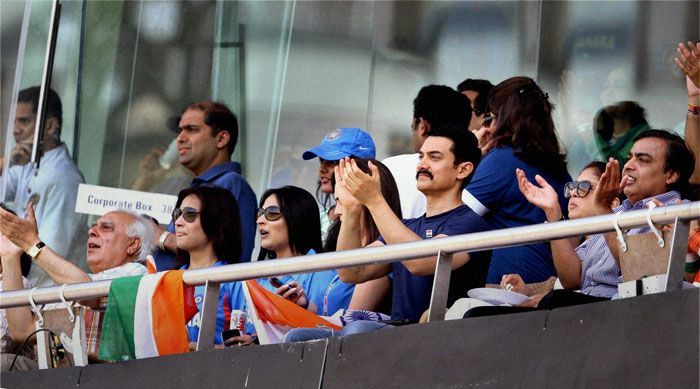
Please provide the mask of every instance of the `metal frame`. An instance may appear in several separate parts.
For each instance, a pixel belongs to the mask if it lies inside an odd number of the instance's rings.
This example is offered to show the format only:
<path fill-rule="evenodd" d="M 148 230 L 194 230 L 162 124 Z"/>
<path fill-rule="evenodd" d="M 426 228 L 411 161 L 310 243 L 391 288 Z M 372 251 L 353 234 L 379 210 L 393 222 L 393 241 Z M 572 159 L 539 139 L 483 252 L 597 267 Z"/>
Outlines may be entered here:
<path fill-rule="evenodd" d="M 191 286 L 204 285 L 207 281 L 220 283 L 253 279 L 278 275 L 287 275 L 376 263 L 386 263 L 435 255 L 442 251 L 446 253 L 481 251 L 547 241 L 562 238 L 614 231 L 613 222 L 614 214 L 601 216 L 476 233 L 385 246 L 319 254 L 285 259 L 245 263 L 185 271 L 183 275 L 184 283 Z M 677 220 L 685 221 L 700 218 L 700 201 L 676 205 L 659 207 L 651 211 L 641 210 L 626 212 L 618 217 L 619 226 L 626 229 L 647 225 L 647 214 L 651 213 L 652 221 L 656 224 L 670 224 Z M 70 284 L 65 287 L 64 294 L 67 300 L 86 300 L 108 296 L 110 280 L 85 283 Z M 30 290 L 23 290 L 0 292 L 0 309 L 29 305 Z M 61 302 L 61 286 L 36 288 L 31 295 L 37 304 Z"/>
<path fill-rule="evenodd" d="M 38 106 L 37 109 L 37 119 L 34 135 L 34 140 L 31 159 L 34 165 L 35 169 L 39 170 L 42 152 L 39 147 L 43 140 L 44 130 L 46 118 L 46 105 L 48 98 L 48 92 L 50 88 L 56 44 L 58 28 L 59 26 L 61 6 L 58 0 L 54 0 L 52 6 L 51 17 L 47 41 L 47 48 L 45 58 Z"/>
<path fill-rule="evenodd" d="M 183 275 L 183 283 L 192 286 L 205 284 L 206 291 L 203 305 L 197 350 L 208 350 L 214 347 L 215 328 L 220 286 L 224 282 L 239 281 L 263 277 L 301 273 L 376 263 L 386 263 L 437 255 L 428 322 L 444 320 L 451 271 L 453 253 L 466 251 L 473 252 L 533 243 L 574 236 L 613 231 L 615 223 L 624 229 L 647 225 L 649 216 L 655 224 L 676 223 L 669 261 L 668 291 L 682 288 L 683 267 L 689 228 L 689 219 L 700 219 L 700 201 L 648 210 L 631 211 L 618 215 L 609 215 L 454 236 L 440 239 L 431 239 L 380 247 L 367 248 L 284 259 L 239 264 L 185 271 Z M 9 308 L 28 305 L 32 302 L 41 304 L 66 300 L 84 300 L 108 296 L 111 280 L 100 281 L 34 289 L 0 292 L 0 308 Z"/>

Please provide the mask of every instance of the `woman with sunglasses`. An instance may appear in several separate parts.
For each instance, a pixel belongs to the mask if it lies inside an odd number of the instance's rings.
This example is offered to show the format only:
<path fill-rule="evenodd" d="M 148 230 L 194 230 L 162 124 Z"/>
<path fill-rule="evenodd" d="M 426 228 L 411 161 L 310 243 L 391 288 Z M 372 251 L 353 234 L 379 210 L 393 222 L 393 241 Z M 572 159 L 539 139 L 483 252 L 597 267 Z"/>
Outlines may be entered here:
<path fill-rule="evenodd" d="M 315 200 L 312 195 L 303 189 L 292 186 L 286 186 L 281 188 L 271 189 L 265 192 L 261 198 L 257 221 L 261 239 L 261 248 L 259 260 L 282 258 L 313 254 L 322 252 L 320 229 L 320 222 L 316 212 L 317 208 Z M 278 287 L 274 279 L 260 279 L 259 282 L 262 286 L 303 307 L 320 314 L 334 314 L 338 309 L 347 308 L 355 285 L 342 283 L 334 270 L 328 270 L 276 278 L 284 285 Z"/>
<path fill-rule="evenodd" d="M 228 190 L 217 187 L 201 186 L 180 191 L 172 217 L 175 227 L 175 234 L 177 245 L 177 256 L 186 263 L 181 269 L 200 269 L 238 263 L 242 249 L 239 210 L 236 200 Z M 215 342 L 218 346 L 223 343 L 221 331 L 229 326 L 231 309 L 243 309 L 245 302 L 241 289 L 240 283 L 223 283 L 220 288 L 219 303 L 216 322 Z M 187 325 L 190 342 L 196 342 L 198 338 L 205 286 L 196 286 L 195 291 L 195 301 L 199 310 Z"/>
<path fill-rule="evenodd" d="M 528 311 L 536 309 L 547 309 L 608 300 L 617 292 L 617 286 L 601 282 L 606 276 L 617 278 L 617 274 L 602 274 L 596 267 L 596 263 L 582 262 L 576 252 L 585 247 L 588 241 L 575 238 L 551 240 L 551 250 L 557 273 L 564 290 L 551 290 L 555 282 L 555 276 L 545 282 L 533 283 L 526 283 L 519 274 L 506 274 L 501 277 L 500 288 L 516 292 L 530 297 L 530 300 L 516 307 L 504 306 L 479 306 L 468 310 L 463 317 L 477 317 Z M 575 181 L 564 184 L 564 197 L 568 199 L 568 210 L 570 219 L 595 216 L 594 192 L 606 167 L 604 162 L 595 161 L 588 164 L 581 172 Z M 540 175 L 534 176 L 538 186 L 529 181 L 522 170 L 516 170 L 519 188 L 528 201 L 544 211 L 548 222 L 561 221 L 563 213 L 559 204 L 557 191 Z M 619 206 L 620 200 L 616 198 L 612 204 L 613 208 Z M 580 293 L 572 290 L 580 289 Z"/>
<path fill-rule="evenodd" d="M 577 251 L 584 249 L 588 242 L 574 239 L 560 239 L 551 241 L 551 249 L 557 273 L 563 287 L 570 290 L 580 289 L 581 293 L 566 291 L 560 291 L 548 294 L 545 302 L 540 304 L 546 307 L 569 305 L 576 303 L 591 302 L 609 299 L 617 292 L 617 283 L 606 284 L 605 279 L 616 279 L 620 271 L 618 267 L 616 274 L 602 274 L 597 262 L 583 261 L 577 256 Z M 594 193 L 607 164 L 601 162 L 592 162 L 583 169 L 575 181 L 566 183 L 564 187 L 564 197 L 568 199 L 568 213 L 570 219 L 596 216 L 594 200 Z M 535 176 L 538 186 L 529 181 L 522 170 L 517 170 L 517 176 L 520 189 L 529 202 L 543 210 L 549 223 L 563 219 L 563 212 L 559 204 L 557 192 L 542 176 Z M 516 274 L 507 274 L 502 277 L 501 286 L 506 288 L 509 283 L 516 292 L 528 294 L 522 278 Z M 612 204 L 612 208 L 618 207 L 620 200 L 616 198 Z M 533 301 L 536 304 L 541 296 L 534 296 Z"/>
<path fill-rule="evenodd" d="M 339 160 L 347 157 L 371 159 L 375 157 L 375 146 L 370 134 L 358 128 L 338 128 L 326 135 L 320 144 L 309 149 L 303 153 L 302 158 L 308 160 L 318 157 L 320 162 L 316 196 L 321 206 L 321 225 L 322 241 L 325 242 L 327 234 L 333 223 L 338 219 L 333 210 L 334 206 L 333 197 L 334 184 L 333 177 L 334 167 L 338 165 Z"/>
<path fill-rule="evenodd" d="M 556 188 L 561 208 L 565 209 L 566 205 L 563 198 L 564 183 L 571 181 L 566 165 L 565 155 L 560 148 L 551 114 L 553 107 L 547 96 L 532 79 L 525 77 L 513 77 L 502 82 L 491 90 L 487 102 L 489 114 L 483 119 L 489 126 L 489 138 L 481 151 L 492 148 L 486 152 L 463 196 L 464 202 L 487 221 L 494 230 L 541 223 L 546 220 L 543 211 L 527 201 L 520 192 L 514 172 L 518 169 L 524 171 L 527 177 L 542 176 Z M 498 284 L 503 274 L 519 273 L 528 283 L 541 282 L 556 274 L 549 247 L 545 242 L 494 250 L 487 276 L 487 284 Z"/>

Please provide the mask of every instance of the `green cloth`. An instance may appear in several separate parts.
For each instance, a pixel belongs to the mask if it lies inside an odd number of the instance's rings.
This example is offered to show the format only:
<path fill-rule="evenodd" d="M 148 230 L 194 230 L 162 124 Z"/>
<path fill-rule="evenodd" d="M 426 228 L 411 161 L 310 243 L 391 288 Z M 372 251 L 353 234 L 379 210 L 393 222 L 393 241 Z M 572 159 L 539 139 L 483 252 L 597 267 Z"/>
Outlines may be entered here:
<path fill-rule="evenodd" d="M 629 152 L 633 146 L 635 137 L 644 131 L 650 129 L 649 125 L 643 124 L 630 128 L 622 137 L 618 138 L 615 143 L 611 145 L 608 140 L 604 139 L 599 132 L 595 131 L 595 138 L 598 149 L 604 158 L 606 163 L 611 156 L 620 162 L 620 169 L 627 161 Z"/>
<path fill-rule="evenodd" d="M 99 358 L 104 360 L 115 361 L 131 359 L 135 359 L 134 328 L 134 318 L 135 304 L 140 282 L 143 276 L 136 276 L 119 278 L 112 280 L 107 302 L 107 308 L 101 332 L 100 339 Z"/>

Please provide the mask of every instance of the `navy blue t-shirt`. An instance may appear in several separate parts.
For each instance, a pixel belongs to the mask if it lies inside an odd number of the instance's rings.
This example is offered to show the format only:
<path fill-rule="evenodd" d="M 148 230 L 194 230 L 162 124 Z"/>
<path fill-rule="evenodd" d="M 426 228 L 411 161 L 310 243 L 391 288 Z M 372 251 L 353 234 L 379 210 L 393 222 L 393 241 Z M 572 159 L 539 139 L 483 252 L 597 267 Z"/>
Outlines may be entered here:
<path fill-rule="evenodd" d="M 393 284 L 392 318 L 418 321 L 425 310 L 429 307 L 434 276 L 420 276 L 412 274 L 401 262 L 392 263 Z M 447 212 L 429 217 L 424 216 L 413 219 L 404 219 L 403 222 L 406 226 L 424 239 L 431 238 L 438 235 L 452 236 L 488 230 L 489 228 L 486 222 L 465 204 Z M 470 253 L 470 259 L 468 263 L 452 272 L 448 297 L 448 306 L 456 300 L 466 296 L 467 289 L 484 285 L 485 272 L 488 267 L 490 251 Z M 385 241 L 380 236 L 379 241 Z"/>
<path fill-rule="evenodd" d="M 475 172 L 473 177 L 466 189 L 480 204 L 472 204 L 469 200 L 465 201 L 478 213 L 482 214 L 493 230 L 542 223 L 546 220 L 543 210 L 529 203 L 519 190 L 515 169 L 522 169 L 530 182 L 536 183 L 534 176 L 539 173 L 557 192 L 561 208 L 566 215 L 567 202 L 563 195 L 564 183 L 571 181 L 570 175 L 564 172 L 558 176 L 551 175 L 539 168 L 525 162 L 513 154 L 513 147 L 501 147 L 492 150 L 485 155 Z M 534 244 L 494 250 L 486 282 L 499 284 L 503 274 L 520 274 L 526 283 L 541 282 L 556 274 L 552 259 L 549 243 Z"/>
<path fill-rule="evenodd" d="M 210 168 L 192 180 L 190 187 L 196 187 L 206 185 L 221 187 L 230 191 L 238 203 L 240 216 L 242 245 L 241 257 L 235 262 L 250 262 L 255 242 L 257 202 L 256 195 L 241 173 L 240 163 L 234 162 L 227 162 Z M 158 271 L 173 269 L 178 264 L 174 254 L 157 249 L 154 256 Z M 167 230 L 174 233 L 174 225 L 171 220 Z"/>

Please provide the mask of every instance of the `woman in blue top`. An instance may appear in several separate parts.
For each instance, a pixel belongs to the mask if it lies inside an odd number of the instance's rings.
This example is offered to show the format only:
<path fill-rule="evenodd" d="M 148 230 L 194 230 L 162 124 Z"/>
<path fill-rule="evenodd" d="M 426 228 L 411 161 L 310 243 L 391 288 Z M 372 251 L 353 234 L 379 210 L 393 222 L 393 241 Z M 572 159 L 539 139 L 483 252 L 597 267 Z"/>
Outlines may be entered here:
<path fill-rule="evenodd" d="M 560 148 L 551 114 L 553 107 L 547 96 L 532 79 L 525 77 L 513 77 L 502 82 L 492 89 L 488 98 L 489 115 L 484 120 L 485 127 L 477 132 L 482 150 L 485 154 L 465 192 L 464 200 L 475 212 L 483 216 L 493 229 L 499 229 L 541 223 L 545 221 L 544 211 L 528 202 L 519 189 L 515 171 L 520 168 L 531 181 L 537 173 L 548 181 L 558 192 L 561 209 L 567 209 L 563 192 L 564 184 L 572 180 L 567 172 L 566 155 Z M 556 274 L 548 243 L 540 243 L 494 250 L 486 282 L 498 285 L 503 274 L 519 273 L 527 283 L 541 282 Z"/>
<path fill-rule="evenodd" d="M 261 238 L 261 251 L 258 260 L 292 257 L 322 252 L 320 228 L 320 221 L 317 215 L 317 207 L 313 195 L 303 189 L 291 185 L 280 188 L 267 190 L 262 196 L 257 222 Z M 354 285 L 342 283 L 335 270 L 328 270 L 283 277 L 279 277 L 284 285 L 280 287 L 273 286 L 268 279 L 258 280 L 262 286 L 318 314 L 333 314 L 339 309 L 347 308 L 354 289 Z"/>
<path fill-rule="evenodd" d="M 242 249 L 239 210 L 236 200 L 228 190 L 220 187 L 200 187 L 184 189 L 180 192 L 172 217 L 174 223 L 178 257 L 186 263 L 182 269 L 198 269 L 229 264 L 238 262 Z M 229 325 L 231 309 L 242 309 L 244 302 L 239 283 L 226 283 L 221 285 L 216 323 L 215 344 L 222 344 L 221 331 Z M 195 292 L 195 301 L 199 310 L 187 325 L 190 342 L 197 342 L 201 320 L 202 304 L 205 291 L 205 286 L 197 286 Z"/>

